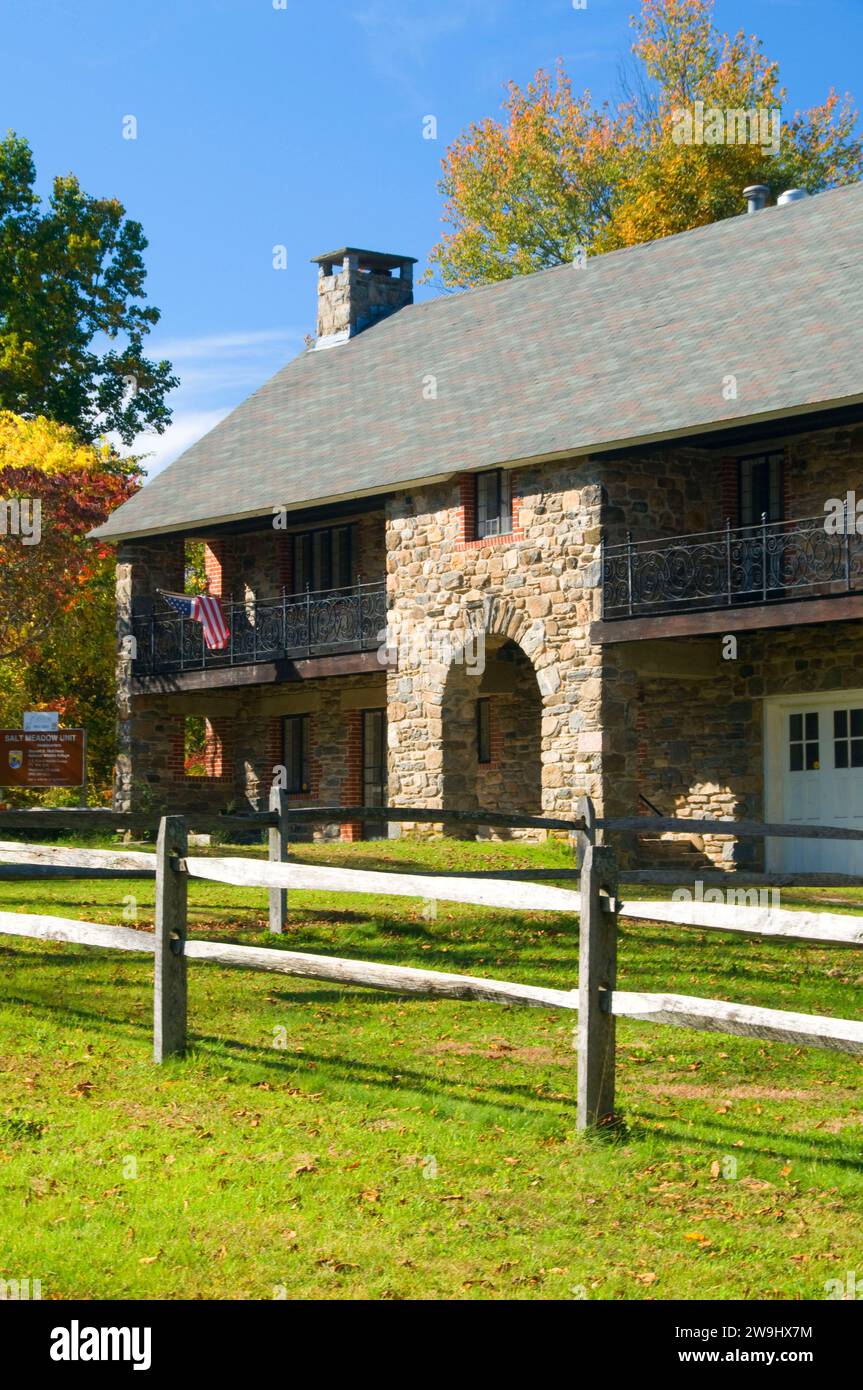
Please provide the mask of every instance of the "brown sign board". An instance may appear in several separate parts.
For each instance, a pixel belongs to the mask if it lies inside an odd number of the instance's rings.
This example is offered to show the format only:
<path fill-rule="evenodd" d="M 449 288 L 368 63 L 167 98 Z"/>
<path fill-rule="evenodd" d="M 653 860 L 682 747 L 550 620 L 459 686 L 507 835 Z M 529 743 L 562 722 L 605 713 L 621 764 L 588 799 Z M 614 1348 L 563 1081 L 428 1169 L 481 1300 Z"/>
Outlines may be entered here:
<path fill-rule="evenodd" d="M 79 787 L 85 783 L 85 731 L 81 729 L 59 729 L 50 731 L 0 730 L 0 786 L 24 788 Z"/>

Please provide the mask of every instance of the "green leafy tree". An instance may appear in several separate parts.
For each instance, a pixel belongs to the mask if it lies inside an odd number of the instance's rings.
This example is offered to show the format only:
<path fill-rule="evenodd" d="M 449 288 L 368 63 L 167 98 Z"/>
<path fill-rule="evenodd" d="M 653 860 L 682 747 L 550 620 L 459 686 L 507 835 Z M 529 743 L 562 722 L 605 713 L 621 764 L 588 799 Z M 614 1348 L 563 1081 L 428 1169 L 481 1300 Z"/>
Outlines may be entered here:
<path fill-rule="evenodd" d="M 178 383 L 168 361 L 153 362 L 144 357 L 144 339 L 159 319 L 159 310 L 146 303 L 144 254 L 147 244 L 140 223 L 128 218 L 118 199 L 88 196 L 71 173 L 54 179 L 51 195 L 44 204 L 34 191 L 35 167 L 29 143 L 11 132 L 0 144 L 0 406 L 24 417 L 40 415 L 75 428 L 85 441 L 114 430 L 126 445 L 143 429 L 162 433 L 171 418 L 164 398 Z"/>

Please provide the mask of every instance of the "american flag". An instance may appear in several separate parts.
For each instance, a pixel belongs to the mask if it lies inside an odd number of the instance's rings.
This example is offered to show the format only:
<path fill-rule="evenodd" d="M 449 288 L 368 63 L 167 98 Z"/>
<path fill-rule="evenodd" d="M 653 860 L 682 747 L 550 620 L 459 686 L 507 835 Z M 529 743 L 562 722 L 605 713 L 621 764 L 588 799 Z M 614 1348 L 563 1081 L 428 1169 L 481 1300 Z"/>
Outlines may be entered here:
<path fill-rule="evenodd" d="M 205 645 L 210 650 L 224 650 L 230 638 L 230 632 L 218 599 L 214 596 L 206 595 L 191 596 L 170 593 L 160 590 L 161 596 L 181 617 L 188 618 L 202 623 Z"/>

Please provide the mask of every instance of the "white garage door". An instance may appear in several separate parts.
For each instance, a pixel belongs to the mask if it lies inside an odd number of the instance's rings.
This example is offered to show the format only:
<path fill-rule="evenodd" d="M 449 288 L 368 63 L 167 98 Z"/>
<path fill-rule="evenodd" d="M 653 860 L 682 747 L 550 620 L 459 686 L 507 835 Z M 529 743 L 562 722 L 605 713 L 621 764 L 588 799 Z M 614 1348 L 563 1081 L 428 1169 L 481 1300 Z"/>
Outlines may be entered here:
<path fill-rule="evenodd" d="M 791 823 L 832 825 L 863 829 L 863 690 L 767 702 L 767 818 Z M 768 861 L 772 869 L 807 872 L 838 872 L 863 874 L 863 842 L 789 838 L 769 842 Z"/>

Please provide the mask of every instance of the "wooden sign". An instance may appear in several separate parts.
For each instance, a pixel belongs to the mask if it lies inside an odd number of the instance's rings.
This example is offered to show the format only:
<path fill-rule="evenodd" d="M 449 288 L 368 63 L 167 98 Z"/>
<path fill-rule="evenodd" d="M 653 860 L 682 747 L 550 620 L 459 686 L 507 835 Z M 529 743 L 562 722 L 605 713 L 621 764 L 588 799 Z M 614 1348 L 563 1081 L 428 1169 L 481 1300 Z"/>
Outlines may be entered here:
<path fill-rule="evenodd" d="M 83 729 L 60 729 L 51 731 L 17 730 L 0 730 L 0 785 L 22 788 L 81 787 L 85 780 L 85 755 L 86 735 Z"/>

